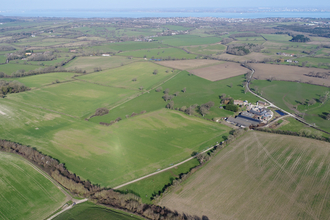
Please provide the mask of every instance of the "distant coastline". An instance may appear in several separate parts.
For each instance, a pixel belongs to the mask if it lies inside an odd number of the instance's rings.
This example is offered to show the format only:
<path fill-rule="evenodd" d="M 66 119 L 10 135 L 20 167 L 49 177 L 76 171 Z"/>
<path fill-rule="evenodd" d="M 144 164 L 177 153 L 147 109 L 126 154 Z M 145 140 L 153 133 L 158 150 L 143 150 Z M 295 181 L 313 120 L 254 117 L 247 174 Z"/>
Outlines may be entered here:
<path fill-rule="evenodd" d="M 271 12 L 248 12 L 244 13 L 226 12 L 160 12 L 138 11 L 116 11 L 76 10 L 50 11 L 44 10 L 42 11 L 0 11 L 0 15 L 7 16 L 32 17 L 61 17 L 84 18 L 112 18 L 116 17 L 127 18 L 159 17 L 214 17 L 233 18 L 240 19 L 238 18 L 248 19 L 273 17 L 292 18 L 306 17 L 315 18 L 330 18 L 330 12 L 319 12 L 321 11 L 313 12 L 309 11 L 295 12 L 291 11 Z"/>

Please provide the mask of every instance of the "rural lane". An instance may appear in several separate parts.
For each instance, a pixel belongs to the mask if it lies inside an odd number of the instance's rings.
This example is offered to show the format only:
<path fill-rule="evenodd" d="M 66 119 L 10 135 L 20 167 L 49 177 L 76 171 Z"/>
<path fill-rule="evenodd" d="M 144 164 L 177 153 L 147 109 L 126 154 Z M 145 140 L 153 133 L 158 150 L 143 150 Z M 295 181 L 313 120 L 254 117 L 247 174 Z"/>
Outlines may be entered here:
<path fill-rule="evenodd" d="M 198 154 L 201 154 L 206 152 L 214 148 L 214 146 L 211 147 L 201 152 L 196 155 L 189 158 L 181 162 L 164 169 L 160 170 L 150 174 L 144 176 L 131 181 L 118 186 L 111 188 L 114 189 L 118 189 L 125 186 L 139 181 L 147 178 L 158 174 L 166 171 L 176 167 L 189 161 L 197 157 Z"/>
<path fill-rule="evenodd" d="M 250 82 L 252 78 L 255 71 L 255 70 L 251 68 L 247 68 L 251 70 L 252 70 L 252 74 L 251 75 L 249 80 L 248 78 L 247 85 L 248 91 L 257 97 L 267 102 L 270 106 L 271 107 L 272 107 L 276 108 L 290 116 L 303 123 L 311 127 L 315 128 L 314 126 L 310 124 L 298 117 L 288 112 L 281 108 L 280 108 L 268 100 L 251 91 L 250 86 Z"/>
<path fill-rule="evenodd" d="M 71 201 L 75 202 L 69 206 L 65 208 L 59 212 L 55 214 L 46 220 L 51 220 L 57 216 L 70 209 L 75 205 L 78 204 L 82 203 L 87 201 L 89 199 L 84 198 L 86 199 L 78 200 L 74 199 Z"/>

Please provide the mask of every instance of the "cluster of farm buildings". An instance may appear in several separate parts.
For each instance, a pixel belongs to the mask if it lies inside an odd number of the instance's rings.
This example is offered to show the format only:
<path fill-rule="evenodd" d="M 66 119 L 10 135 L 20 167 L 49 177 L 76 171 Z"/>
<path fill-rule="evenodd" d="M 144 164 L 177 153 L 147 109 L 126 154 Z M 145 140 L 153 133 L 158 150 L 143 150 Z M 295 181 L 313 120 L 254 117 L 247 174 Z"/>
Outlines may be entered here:
<path fill-rule="evenodd" d="M 255 127 L 259 126 L 262 124 L 266 124 L 273 116 L 273 112 L 269 109 L 267 108 L 268 104 L 267 103 L 262 101 L 258 101 L 256 105 L 253 105 L 247 101 L 235 100 L 234 101 L 234 105 L 246 106 L 246 111 L 243 111 L 239 113 L 240 114 L 235 117 L 230 117 L 226 118 L 227 122 L 239 127 L 243 128 L 252 126 Z"/>

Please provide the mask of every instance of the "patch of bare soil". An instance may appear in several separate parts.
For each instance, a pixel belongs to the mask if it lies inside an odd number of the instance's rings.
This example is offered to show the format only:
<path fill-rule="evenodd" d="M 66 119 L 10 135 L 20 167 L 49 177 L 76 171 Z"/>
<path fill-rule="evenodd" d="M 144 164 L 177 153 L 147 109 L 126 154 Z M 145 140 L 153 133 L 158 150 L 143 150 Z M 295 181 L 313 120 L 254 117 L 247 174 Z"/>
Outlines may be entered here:
<path fill-rule="evenodd" d="M 217 58 L 226 60 L 235 61 L 243 61 L 250 60 L 263 61 L 265 57 L 266 58 L 269 58 L 270 56 L 260 53 L 253 52 L 251 53 L 243 56 L 239 56 L 228 54 L 225 53 L 220 55 L 216 56 Z"/>
<path fill-rule="evenodd" d="M 227 62 L 225 63 L 224 63 L 207 67 L 190 70 L 189 72 L 193 74 L 208 80 L 212 81 L 216 81 L 236 76 L 244 74 L 249 70 L 243 67 L 239 64 L 237 63 Z"/>
<path fill-rule="evenodd" d="M 324 86 L 330 86 L 330 77 L 324 78 L 320 78 L 307 76 L 310 72 L 319 73 L 329 73 L 330 71 L 329 70 L 314 68 L 309 68 L 293 66 L 282 65 L 268 64 L 262 64 L 258 63 L 256 64 L 250 64 L 251 67 L 255 70 L 254 77 L 255 78 L 265 80 L 269 79 L 271 77 L 275 77 L 276 80 L 289 81 L 294 81 L 312 84 Z"/>
<path fill-rule="evenodd" d="M 165 61 L 155 62 L 158 64 L 168 67 L 176 69 L 184 70 L 191 69 L 214 64 L 221 63 L 221 61 L 213 60 L 201 59 L 197 59 L 195 60 L 183 60 L 169 61 Z"/>

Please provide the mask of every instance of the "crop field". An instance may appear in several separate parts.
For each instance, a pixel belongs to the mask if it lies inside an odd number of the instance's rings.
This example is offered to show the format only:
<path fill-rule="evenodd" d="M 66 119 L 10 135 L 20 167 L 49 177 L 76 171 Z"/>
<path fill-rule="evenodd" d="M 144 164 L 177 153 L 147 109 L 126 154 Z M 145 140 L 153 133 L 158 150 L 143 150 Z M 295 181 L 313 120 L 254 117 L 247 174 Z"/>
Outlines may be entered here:
<path fill-rule="evenodd" d="M 172 61 L 167 61 L 155 62 L 158 64 L 168 67 L 176 69 L 185 70 L 197 68 L 199 67 L 213 65 L 222 63 L 222 61 L 213 60 L 201 59 L 196 59 L 192 60 L 188 60 Z"/>
<path fill-rule="evenodd" d="M 3 139 L 14 140 L 23 144 L 34 146 L 39 150 L 64 162 L 69 170 L 85 179 L 89 179 L 93 183 L 97 183 L 103 186 L 113 187 L 179 162 L 189 157 L 193 151 L 199 151 L 223 140 L 223 136 L 228 134 L 229 128 L 220 124 L 204 120 L 175 111 L 163 109 L 130 118 L 108 127 L 73 118 L 24 105 L 7 99 L 2 99 L 0 107 L 0 129 L 3 131 L 1 135 Z"/>
<path fill-rule="evenodd" d="M 66 219 L 75 220 L 110 220 L 108 219 L 115 220 L 142 220 L 143 218 L 117 210 L 112 209 L 105 207 L 97 205 L 91 202 L 87 202 L 80 204 L 76 205 L 71 209 L 54 218 L 54 220 L 68 220 Z"/>
<path fill-rule="evenodd" d="M 139 181 L 129 185 L 123 187 L 118 189 L 120 191 L 125 193 L 126 192 L 131 192 L 139 196 L 142 200 L 142 202 L 147 203 L 151 203 L 151 197 L 153 193 L 157 193 L 162 190 L 165 185 L 171 183 L 173 179 L 178 178 L 180 174 L 187 173 L 189 172 L 191 168 L 198 166 L 200 164 L 198 160 L 197 159 L 193 159 L 183 164 L 164 172 L 158 174 Z"/>
<path fill-rule="evenodd" d="M 125 42 L 121 43 L 113 43 L 105 45 L 99 46 L 94 46 L 89 49 L 91 49 L 98 50 L 106 52 L 107 51 L 115 51 L 117 52 L 121 50 L 122 51 L 131 51 L 145 49 L 161 48 L 165 48 L 168 47 L 168 46 L 160 44 L 157 42 Z"/>
<path fill-rule="evenodd" d="M 157 37 L 153 39 L 156 40 L 159 42 L 160 42 L 165 45 L 178 46 L 176 47 L 187 46 L 195 45 L 212 44 L 217 43 L 221 41 L 221 38 L 213 37 L 201 37 L 194 35 L 179 35 L 175 36 L 167 36 Z"/>
<path fill-rule="evenodd" d="M 127 59 L 126 57 L 118 56 L 105 57 L 101 56 L 90 56 L 88 57 L 80 57 L 76 58 L 64 66 L 65 68 L 69 70 L 73 70 L 76 68 L 84 70 L 86 70 L 87 73 L 94 72 L 94 68 L 101 68 L 102 70 L 107 69 L 119 67 L 122 65 L 128 64 L 134 62 L 135 62 L 139 59 Z"/>
<path fill-rule="evenodd" d="M 56 73 L 51 73 L 36 75 L 29 76 L 25 77 L 15 78 L 4 78 L 1 80 L 12 81 L 18 81 L 24 84 L 24 85 L 33 89 L 34 88 L 38 88 L 55 83 L 56 81 L 57 80 L 58 80 L 57 84 L 58 83 L 70 80 L 74 80 L 71 78 L 75 75 L 77 75 L 76 73 L 64 72 L 54 72 Z"/>
<path fill-rule="evenodd" d="M 288 111 L 302 115 L 303 114 L 305 120 L 310 123 L 315 123 L 318 127 L 327 131 L 330 131 L 330 121 L 325 119 L 325 115 L 329 113 L 330 105 L 330 101 L 328 100 L 323 104 L 318 101 L 315 104 L 308 106 L 305 103 L 312 99 L 318 100 L 325 92 L 330 91 L 330 88 L 302 83 L 279 81 L 272 81 L 272 82 L 260 80 L 255 80 L 251 86 L 251 88 L 255 88 L 257 86 L 259 92 L 263 92 L 264 97 L 280 107 Z"/>
<path fill-rule="evenodd" d="M 239 64 L 230 62 L 227 62 L 222 64 L 214 65 L 207 67 L 190 70 L 188 71 L 191 73 L 195 75 L 211 81 L 217 81 L 236 76 L 242 75 L 248 72 L 248 69 L 247 69 L 243 67 Z"/>
<path fill-rule="evenodd" d="M 0 152 L 0 186 L 1 190 L 0 195 L 0 219 L 43 219 L 45 218 L 64 204 L 66 199 L 64 194 L 50 181 L 32 167 L 23 159 L 18 156 L 6 153 Z"/>
<path fill-rule="evenodd" d="M 210 220 L 215 219 L 328 219 L 330 202 L 328 198 L 330 179 L 329 173 L 330 147 L 329 143 L 298 137 L 271 134 L 262 132 L 249 132 L 218 153 L 210 162 L 162 198 L 158 205 L 167 207 L 182 212 L 208 216 Z"/>
<path fill-rule="evenodd" d="M 8 75 L 12 75 L 12 73 L 14 73 L 19 70 L 25 70 L 25 72 L 27 72 L 31 70 L 34 70 L 39 68 L 43 68 L 44 67 L 33 65 L 28 65 L 18 64 L 8 63 L 10 64 L 6 64 L 0 65 L 0 72 L 2 72 Z"/>
<path fill-rule="evenodd" d="M 172 70 L 148 61 L 138 62 L 132 64 L 117 68 L 103 71 L 95 73 L 84 75 L 77 78 L 90 82 L 97 83 L 113 87 L 137 90 L 141 87 L 147 90 L 157 85 L 168 78 L 173 75 Z M 158 74 L 152 74 L 156 69 Z M 137 79 L 134 82 L 133 79 Z"/>
<path fill-rule="evenodd" d="M 266 80 L 270 78 L 271 77 L 275 77 L 276 80 L 291 81 L 298 81 L 312 84 L 326 86 L 330 86 L 330 79 L 329 77 L 325 79 L 324 78 L 310 77 L 306 75 L 312 72 L 319 73 L 317 72 L 324 73 L 329 73 L 330 71 L 328 70 L 319 69 L 315 68 L 307 68 L 292 66 L 279 65 L 265 64 L 253 64 L 249 65 L 255 70 L 254 78 L 257 78 L 262 80 Z"/>
<path fill-rule="evenodd" d="M 241 61 L 252 60 L 263 61 L 265 57 L 266 58 L 269 58 L 269 56 L 262 53 L 260 53 L 252 52 L 252 53 L 242 56 L 237 56 L 225 53 L 220 55 L 214 56 L 220 59 L 234 61 Z"/>
<path fill-rule="evenodd" d="M 109 106 L 136 93 L 136 91 L 102 86 L 84 82 L 72 81 L 74 82 L 62 83 L 56 84 L 36 90 L 32 90 L 27 92 L 8 95 L 7 99 L 13 100 L 20 103 L 59 112 L 76 117 L 83 117 L 92 113 L 98 108 L 102 107 Z"/>
<path fill-rule="evenodd" d="M 234 99 L 247 100 L 252 103 L 255 103 L 259 99 L 250 93 L 245 94 L 242 85 L 244 78 L 243 76 L 239 76 L 219 81 L 214 82 L 192 75 L 189 76 L 188 72 L 185 71 L 180 73 L 167 82 L 162 85 L 163 90 L 169 88 L 169 95 L 178 92 L 178 96 L 176 96 L 172 99 L 174 102 L 174 108 L 180 108 L 184 106 L 188 107 L 195 104 L 201 104 L 213 101 L 215 104 L 207 115 L 205 115 L 205 118 L 211 119 L 215 117 L 226 117 L 232 115 L 233 112 L 222 109 L 219 108 L 220 101 L 219 96 L 224 93 L 234 98 Z M 148 112 L 164 108 L 169 103 L 162 100 L 163 92 L 150 91 L 150 93 L 146 93 L 111 110 L 107 115 L 91 118 L 90 121 L 98 123 L 101 122 L 109 122 L 116 119 L 118 117 L 125 118 L 125 115 L 130 115 L 134 112 L 137 113 L 145 110 Z M 186 86 L 186 91 L 184 94 L 181 90 Z"/>
<path fill-rule="evenodd" d="M 157 49 L 148 49 L 132 51 L 122 52 L 124 53 L 120 53 L 117 55 L 124 56 L 130 56 L 143 58 L 154 59 L 168 59 L 166 58 L 175 59 L 195 59 L 196 57 L 196 55 L 192 54 L 188 54 L 188 53 L 181 49 L 173 48 L 161 48 Z"/>

